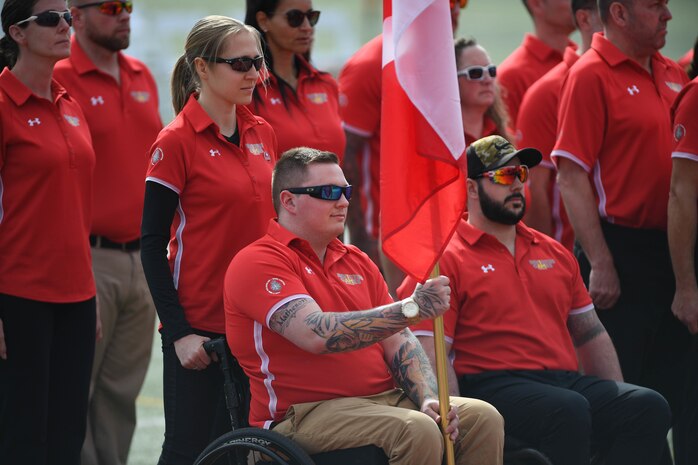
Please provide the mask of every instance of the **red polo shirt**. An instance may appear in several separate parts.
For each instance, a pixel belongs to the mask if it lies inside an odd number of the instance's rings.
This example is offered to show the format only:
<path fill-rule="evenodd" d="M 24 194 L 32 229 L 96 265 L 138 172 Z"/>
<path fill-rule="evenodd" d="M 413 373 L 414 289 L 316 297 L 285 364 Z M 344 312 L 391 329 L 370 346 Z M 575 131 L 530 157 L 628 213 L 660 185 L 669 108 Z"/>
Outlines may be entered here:
<path fill-rule="evenodd" d="M 51 85 L 53 101 L 37 97 L 6 67 L 0 75 L 0 138 L 2 142 L 0 154 L 0 293 L 41 301 L 63 303 L 83 301 L 95 296 L 95 287 L 92 273 L 89 240 L 92 180 L 95 158 L 85 117 L 78 103 L 54 80 Z"/>
<path fill-rule="evenodd" d="M 565 157 L 580 165 L 589 174 L 594 187 L 600 216 L 607 221 L 628 227 L 651 229 L 666 229 L 669 186 L 671 167 L 672 134 L 669 109 L 688 78 L 677 64 L 657 53 L 651 59 L 652 75 L 624 54 L 601 34 L 597 33 L 593 37 L 591 49 L 584 54 L 570 71 L 564 85 L 559 107 L 558 139 L 552 153 L 553 161 L 558 157 Z"/>
<path fill-rule="evenodd" d="M 672 154 L 672 158 L 687 158 L 692 160 L 698 162 L 698 77 L 687 84 L 677 98 L 672 109 L 672 116 L 674 139 L 674 146 Z"/>
<path fill-rule="evenodd" d="M 470 225 L 464 217 L 440 261 L 441 273 L 449 277 L 451 290 L 451 307 L 444 315 L 445 336 L 452 344 L 452 352 L 456 355 L 453 364 L 456 374 L 461 375 L 497 370 L 578 370 L 578 365 L 575 351 L 566 323 L 569 315 L 593 310 L 593 305 L 582 280 L 577 262 L 573 255 L 556 241 L 520 223 L 516 227 L 515 256 L 496 238 Z M 412 328 L 416 335 L 433 335 L 433 320 L 426 320 Z M 398 290 L 398 296 L 406 297 L 411 294 L 416 284 L 412 278 L 407 278 Z"/>
<path fill-rule="evenodd" d="M 509 113 L 511 128 L 518 128 L 518 119 L 519 108 L 524 95 L 531 85 L 560 62 L 563 58 L 563 54 L 552 48 L 536 37 L 531 34 L 526 34 L 521 45 L 508 56 L 498 67 L 498 81 L 505 91 L 503 96 Z M 569 45 L 576 49 L 576 45 L 569 40 Z"/>
<path fill-rule="evenodd" d="M 57 62 L 53 75 L 81 105 L 88 121 L 97 160 L 94 176 L 92 234 L 104 236 L 116 242 L 128 242 L 139 238 L 145 185 L 143 179 L 147 167 L 148 151 L 162 127 L 158 111 L 158 96 L 155 81 L 145 65 L 136 59 L 119 53 L 120 83 L 116 82 L 111 76 L 99 70 L 84 52 L 77 40 L 73 35 L 70 58 Z"/>
<path fill-rule="evenodd" d="M 168 256 L 175 286 L 187 320 L 193 328 L 220 333 L 225 331 L 223 307 L 223 277 L 232 257 L 244 247 L 264 235 L 268 220 L 274 216 L 271 194 L 271 172 L 276 159 L 276 140 L 272 129 L 263 119 L 256 117 L 245 107 L 237 105 L 237 121 L 240 138 L 240 147 L 227 141 L 220 133 L 219 129 L 192 95 L 182 111 L 160 134 L 153 145 L 146 179 L 166 186 L 179 194 L 179 206 L 172 225 Z"/>
<path fill-rule="evenodd" d="M 271 74 L 266 89 L 259 87 L 258 94 L 263 100 L 259 101 L 255 98 L 249 106 L 253 113 L 262 117 L 272 126 L 277 137 L 279 154 L 296 147 L 305 146 L 334 153 L 342 160 L 345 147 L 345 136 L 342 126 L 339 110 L 338 84 L 330 74 L 318 71 L 300 56 L 296 56 L 299 69 L 297 88 L 295 94 L 289 87 L 285 87 L 286 107 L 282 101 L 278 80 Z"/>
<path fill-rule="evenodd" d="M 345 131 L 369 139 L 363 152 L 359 156 L 357 162 L 360 168 L 361 176 L 360 182 L 352 181 L 359 185 L 361 209 L 364 214 L 367 232 L 375 238 L 379 236 L 380 190 L 380 142 L 382 55 L 382 34 L 364 44 L 347 62 L 339 74 L 340 104 L 340 111 Z"/>
<path fill-rule="evenodd" d="M 392 302 L 386 285 L 378 269 L 365 254 L 355 247 L 343 244 L 336 239 L 328 245 L 323 264 L 308 242 L 297 237 L 274 221 L 270 221 L 267 235 L 238 253 L 232 261 L 225 277 L 226 336 L 231 349 L 250 379 L 251 393 L 250 424 L 268 429 L 270 424 L 283 418 L 289 406 L 300 403 L 343 397 L 352 397 L 376 394 L 393 388 L 394 384 L 386 366 L 382 346 L 378 343 L 356 351 L 317 355 L 304 351 L 283 337 L 269 329 L 268 324 L 273 313 L 286 303 L 295 299 L 308 298 L 315 300 L 323 311 L 338 312 L 369 309 Z"/>
<path fill-rule="evenodd" d="M 574 232 L 567 216 L 556 179 L 556 170 L 551 160 L 550 155 L 557 139 L 557 118 L 560 95 L 563 83 L 571 66 L 580 58 L 574 47 L 568 47 L 565 51 L 563 61 L 557 65 L 532 85 L 523 97 L 518 118 L 519 147 L 534 147 L 541 151 L 543 158 L 539 170 L 547 169 L 549 178 L 548 200 L 551 207 L 551 215 L 553 222 L 552 236 L 571 251 L 574 244 Z"/>

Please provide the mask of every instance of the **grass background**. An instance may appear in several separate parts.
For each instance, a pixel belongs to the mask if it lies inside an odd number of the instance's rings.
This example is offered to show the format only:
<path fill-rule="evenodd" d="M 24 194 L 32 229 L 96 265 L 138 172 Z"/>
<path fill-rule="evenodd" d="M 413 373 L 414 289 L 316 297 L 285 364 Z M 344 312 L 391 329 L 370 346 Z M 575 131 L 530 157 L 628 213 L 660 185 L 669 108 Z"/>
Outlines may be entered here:
<path fill-rule="evenodd" d="M 196 20 L 208 14 L 220 14 L 244 19 L 244 2 L 240 0 L 229 2 L 217 0 L 137 0 L 132 18 L 132 43 L 129 53 L 145 61 L 153 71 L 160 88 L 161 113 L 165 124 L 172 119 L 169 89 L 169 76 L 175 62 L 182 52 L 186 35 Z M 313 57 L 316 67 L 336 74 L 348 57 L 366 41 L 379 33 L 381 25 L 381 2 L 377 0 L 314 0 L 313 7 L 322 11 L 322 17 L 317 26 Z M 469 6 L 461 13 L 458 35 L 473 35 L 488 50 L 494 62 L 499 63 L 519 44 L 524 33 L 531 29 L 530 20 L 519 0 L 471 0 Z M 161 365 L 162 359 L 158 334 L 156 337 L 151 365 L 141 394 L 138 400 L 138 424 L 128 465 L 150 465 L 157 462 L 162 441 L 164 426 L 162 399 Z M 669 36 L 663 53 L 675 60 L 691 48 L 698 33 L 698 0 L 672 0 L 670 5 L 674 18 L 669 24 Z M 424 57 L 424 66 L 430 66 L 429 57 Z"/>

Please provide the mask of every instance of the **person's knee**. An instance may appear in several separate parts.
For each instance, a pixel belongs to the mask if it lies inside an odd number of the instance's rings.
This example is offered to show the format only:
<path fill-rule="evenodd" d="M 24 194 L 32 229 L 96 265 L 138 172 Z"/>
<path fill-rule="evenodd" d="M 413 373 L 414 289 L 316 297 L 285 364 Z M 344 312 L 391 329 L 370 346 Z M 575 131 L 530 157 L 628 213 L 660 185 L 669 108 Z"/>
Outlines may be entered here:
<path fill-rule="evenodd" d="M 670 407 L 666 399 L 662 395 L 655 391 L 647 388 L 638 388 L 632 395 L 633 400 L 632 405 L 628 407 L 628 412 L 636 412 L 636 415 L 629 415 L 629 423 L 635 425 L 635 427 L 644 431 L 654 431 L 661 436 L 666 435 L 671 426 L 672 418 Z"/>
<path fill-rule="evenodd" d="M 443 455 L 443 439 L 438 425 L 427 415 L 417 411 L 413 411 L 405 420 L 400 440 L 403 446 L 399 448 L 404 450 L 406 454 L 413 458 L 412 463 L 438 463 L 441 459 Z"/>
<path fill-rule="evenodd" d="M 478 435 L 488 439 L 500 438 L 503 442 L 504 432 L 504 419 L 497 409 L 492 405 L 484 401 L 476 399 L 465 399 L 461 398 L 455 401 L 458 405 L 459 427 L 461 435 Z"/>
<path fill-rule="evenodd" d="M 540 422 L 548 427 L 547 436 L 550 437 L 558 435 L 573 435 L 579 437 L 583 435 L 586 437 L 590 435 L 592 426 L 591 415 L 591 408 L 587 399 L 578 393 L 571 391 L 564 391 L 554 398 L 554 404 L 547 411 L 547 417 Z"/>

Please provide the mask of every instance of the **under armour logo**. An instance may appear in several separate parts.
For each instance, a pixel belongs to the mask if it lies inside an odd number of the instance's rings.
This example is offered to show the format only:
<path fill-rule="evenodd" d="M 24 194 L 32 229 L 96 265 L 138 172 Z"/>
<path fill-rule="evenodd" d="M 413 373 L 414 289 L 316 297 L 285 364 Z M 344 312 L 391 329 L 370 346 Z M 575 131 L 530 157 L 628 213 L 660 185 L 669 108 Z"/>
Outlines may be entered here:
<path fill-rule="evenodd" d="M 100 95 L 101 96 L 92 97 L 90 98 L 92 106 L 103 105 L 104 105 L 104 100 L 102 96 Z"/>
<path fill-rule="evenodd" d="M 481 266 L 482 271 L 486 274 L 490 271 L 495 271 L 495 268 L 490 264 L 486 265 L 488 266 Z"/>
<path fill-rule="evenodd" d="M 279 98 L 271 98 L 270 101 L 272 105 L 277 105 L 282 103 L 281 99 Z"/>
<path fill-rule="evenodd" d="M 313 273 L 312 269 L 310 267 L 306 266 L 305 269 L 307 273 L 307 274 L 312 275 Z"/>
<path fill-rule="evenodd" d="M 38 118 L 29 119 L 28 122 L 29 126 L 32 127 L 36 125 L 40 125 L 41 123 L 40 119 L 37 117 Z"/>
<path fill-rule="evenodd" d="M 217 156 L 221 156 L 221 155 L 218 149 L 210 149 L 209 152 L 211 157 Z"/>
<path fill-rule="evenodd" d="M 631 86 L 633 87 L 627 87 L 627 90 L 630 96 L 631 95 L 637 94 L 640 92 L 637 86 L 635 85 Z"/>

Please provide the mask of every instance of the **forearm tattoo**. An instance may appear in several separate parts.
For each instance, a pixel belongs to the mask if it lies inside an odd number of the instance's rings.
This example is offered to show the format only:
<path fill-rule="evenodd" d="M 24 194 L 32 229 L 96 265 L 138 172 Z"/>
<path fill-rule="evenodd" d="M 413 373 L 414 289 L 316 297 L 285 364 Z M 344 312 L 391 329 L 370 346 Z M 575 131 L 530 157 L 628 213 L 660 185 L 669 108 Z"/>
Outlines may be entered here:
<path fill-rule="evenodd" d="M 423 319 L 431 319 L 438 315 L 434 307 L 438 304 L 441 308 L 444 304 L 443 299 L 438 294 L 435 288 L 431 287 L 425 287 L 418 285 L 413 295 L 413 298 L 420 308 L 420 317 Z"/>
<path fill-rule="evenodd" d="M 407 328 L 399 334 L 403 337 L 404 341 L 393 358 L 389 366 L 392 375 L 396 383 L 419 408 L 426 397 L 438 398 L 438 389 L 436 379 L 429 360 L 421 345 L 415 336 Z"/>
<path fill-rule="evenodd" d="M 578 315 L 571 316 L 568 320 L 568 328 L 572 338 L 575 347 L 579 347 L 585 344 L 606 332 L 605 328 L 598 318 L 595 311 L 592 310 Z"/>
<path fill-rule="evenodd" d="M 304 320 L 314 333 L 326 340 L 325 348 L 327 353 L 341 352 L 360 349 L 382 340 L 394 334 L 405 327 L 407 323 L 399 309 L 400 303 L 396 303 L 366 311 L 334 312 L 325 313 L 320 311 L 309 314 Z"/>
<path fill-rule="evenodd" d="M 310 299 L 304 298 L 300 298 L 291 301 L 283 305 L 274 313 L 270 319 L 269 325 L 270 329 L 281 335 L 283 335 L 298 311 L 310 301 Z"/>

